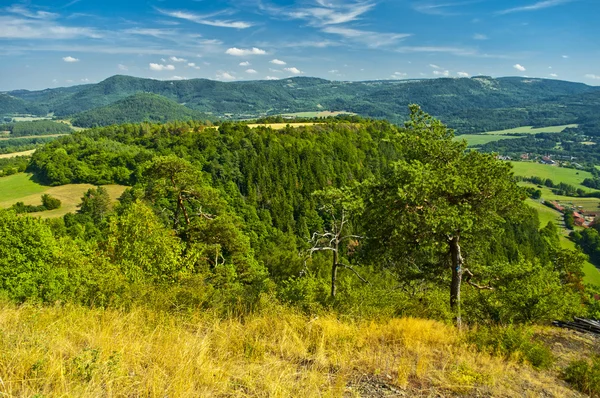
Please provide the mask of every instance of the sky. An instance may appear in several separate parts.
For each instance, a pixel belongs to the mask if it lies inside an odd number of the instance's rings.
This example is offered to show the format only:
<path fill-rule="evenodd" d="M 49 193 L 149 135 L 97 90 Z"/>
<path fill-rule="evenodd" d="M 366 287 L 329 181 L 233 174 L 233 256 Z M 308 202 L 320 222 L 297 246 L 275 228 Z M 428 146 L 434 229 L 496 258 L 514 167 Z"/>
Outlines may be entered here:
<path fill-rule="evenodd" d="M 309 76 L 343 81 L 448 77 L 459 78 L 477 75 L 534 77 L 582 82 L 591 85 L 600 85 L 600 0 L 218 0 L 29 0 L 22 2 L 0 0 L 0 91 L 19 89 L 42 89 L 98 82 L 117 74 L 165 80 L 204 78 L 223 81 L 280 79 L 292 76 Z"/>

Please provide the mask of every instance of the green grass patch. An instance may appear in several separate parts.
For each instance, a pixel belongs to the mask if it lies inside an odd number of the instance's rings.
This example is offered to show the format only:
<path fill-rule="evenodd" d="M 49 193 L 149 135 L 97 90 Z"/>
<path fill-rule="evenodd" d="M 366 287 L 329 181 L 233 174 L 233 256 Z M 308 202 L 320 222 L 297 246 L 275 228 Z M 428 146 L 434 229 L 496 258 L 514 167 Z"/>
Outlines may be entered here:
<path fill-rule="evenodd" d="M 583 189 L 588 192 L 593 190 L 582 185 L 583 180 L 587 178 L 593 178 L 592 174 L 586 171 L 555 166 L 532 162 L 516 162 L 511 162 L 515 176 L 530 177 L 536 176 L 545 179 L 551 179 L 555 184 L 564 183 Z"/>
<path fill-rule="evenodd" d="M 466 140 L 469 147 L 475 147 L 483 145 L 491 142 L 508 139 L 516 139 L 522 137 L 516 136 L 495 135 L 481 134 L 467 134 L 463 135 L 455 136 L 454 140 L 462 140 L 462 139 Z"/>
<path fill-rule="evenodd" d="M 33 180 L 31 174 L 21 173 L 20 173 L 9 176 L 0 178 L 0 203 L 14 200 L 16 201 L 20 198 L 44 192 L 49 187 L 41 185 Z"/>
<path fill-rule="evenodd" d="M 553 222 L 559 226 L 563 217 L 561 213 L 535 200 L 531 199 L 527 199 L 526 202 L 529 206 L 534 208 L 537 210 L 540 224 L 539 227 L 542 228 L 547 225 L 548 222 Z"/>
<path fill-rule="evenodd" d="M 579 124 L 572 124 L 568 125 L 552 126 L 540 128 L 533 128 L 533 126 L 524 126 L 516 128 L 503 130 L 486 132 L 481 134 L 490 135 L 494 135 L 517 134 L 527 134 L 550 133 L 559 133 L 563 131 L 568 128 L 577 128 Z"/>

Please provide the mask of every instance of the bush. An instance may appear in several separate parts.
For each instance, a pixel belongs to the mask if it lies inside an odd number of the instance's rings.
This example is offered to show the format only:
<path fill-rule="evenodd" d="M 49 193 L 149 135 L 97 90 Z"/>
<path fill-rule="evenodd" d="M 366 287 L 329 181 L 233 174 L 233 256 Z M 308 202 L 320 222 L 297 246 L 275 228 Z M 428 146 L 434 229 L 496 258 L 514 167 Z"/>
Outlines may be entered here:
<path fill-rule="evenodd" d="M 526 362 L 536 369 L 549 369 L 553 364 L 555 359 L 550 349 L 540 343 L 532 341 L 533 334 L 530 329 L 511 326 L 506 327 L 484 327 L 471 331 L 467 336 L 467 341 L 475 345 L 478 351 L 485 352 L 495 355 L 515 360 L 520 363 Z"/>
<path fill-rule="evenodd" d="M 46 210 L 52 210 L 60 208 L 62 202 L 58 199 L 53 197 L 47 194 L 43 194 L 41 198 L 42 199 L 42 203 Z"/>
<path fill-rule="evenodd" d="M 565 380 L 578 390 L 593 397 L 600 397 L 600 356 L 592 358 L 591 364 L 586 360 L 576 360 L 571 362 L 564 372 L 563 376 Z"/>

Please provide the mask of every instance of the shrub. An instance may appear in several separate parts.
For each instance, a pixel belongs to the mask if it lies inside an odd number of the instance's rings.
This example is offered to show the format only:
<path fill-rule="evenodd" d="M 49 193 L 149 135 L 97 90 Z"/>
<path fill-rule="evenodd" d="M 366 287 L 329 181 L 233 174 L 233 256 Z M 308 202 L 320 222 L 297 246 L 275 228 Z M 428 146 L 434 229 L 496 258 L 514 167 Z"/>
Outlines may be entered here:
<path fill-rule="evenodd" d="M 568 382 L 575 388 L 580 391 L 593 397 L 600 397 L 600 356 L 592 358 L 591 364 L 586 360 L 576 360 L 571 362 L 565 370 L 563 374 L 564 379 Z"/>
<path fill-rule="evenodd" d="M 43 194 L 41 198 L 42 199 L 42 203 L 46 210 L 52 210 L 60 208 L 61 204 L 60 200 L 51 196 L 47 194 Z"/>
<path fill-rule="evenodd" d="M 484 352 L 514 360 L 520 363 L 526 362 L 536 369 L 549 369 L 553 364 L 555 359 L 549 348 L 542 344 L 532 340 L 533 334 L 530 329 L 514 326 L 506 327 L 483 327 L 470 332 L 467 336 L 467 341 L 475 345 L 478 351 Z"/>

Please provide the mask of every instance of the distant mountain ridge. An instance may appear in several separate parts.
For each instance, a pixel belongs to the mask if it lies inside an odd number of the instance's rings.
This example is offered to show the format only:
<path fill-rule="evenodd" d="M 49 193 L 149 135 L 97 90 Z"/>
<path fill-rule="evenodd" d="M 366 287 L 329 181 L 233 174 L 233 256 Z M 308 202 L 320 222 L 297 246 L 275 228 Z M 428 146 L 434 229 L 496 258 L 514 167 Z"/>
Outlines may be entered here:
<path fill-rule="evenodd" d="M 456 79 L 450 78 L 396 81 L 392 80 L 353 82 L 330 81 L 317 78 L 299 77 L 270 81 L 221 82 L 204 79 L 164 81 L 117 75 L 95 84 L 37 91 L 17 90 L 2 95 L 20 101 L 21 108 L 53 113 L 58 117 L 71 117 L 77 121 L 79 113 L 108 106 L 133 95 L 141 93 L 156 94 L 192 110 L 217 117 L 248 118 L 274 114 L 324 110 L 343 110 L 369 117 L 386 118 L 394 122 L 401 122 L 407 113 L 407 104 L 418 103 L 428 112 L 440 118 L 451 126 L 465 132 L 495 129 L 542 122 L 544 114 L 551 114 L 554 121 L 562 123 L 577 123 L 581 118 L 589 116 L 584 104 L 573 112 L 563 109 L 562 100 L 576 103 L 578 98 L 600 98 L 600 88 L 566 81 L 514 77 L 494 78 L 483 76 Z M 5 105 L 0 100 L 0 116 L 19 107 Z M 171 104 L 168 108 L 177 113 L 181 111 Z"/>

